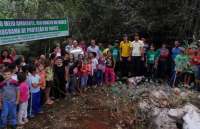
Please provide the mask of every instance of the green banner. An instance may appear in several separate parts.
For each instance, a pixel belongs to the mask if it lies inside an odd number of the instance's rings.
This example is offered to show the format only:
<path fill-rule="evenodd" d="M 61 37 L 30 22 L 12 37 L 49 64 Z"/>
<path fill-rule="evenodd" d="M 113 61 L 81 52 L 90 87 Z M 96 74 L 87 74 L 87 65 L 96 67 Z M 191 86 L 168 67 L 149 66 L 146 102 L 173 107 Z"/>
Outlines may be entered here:
<path fill-rule="evenodd" d="M 37 20 L 31 20 L 19 19 L 21 20 L 15 19 L 0 19 L 0 45 L 10 44 L 22 42 L 38 40 L 43 39 L 53 38 L 57 37 L 68 36 L 69 34 L 69 26 L 68 19 L 55 19 Z"/>

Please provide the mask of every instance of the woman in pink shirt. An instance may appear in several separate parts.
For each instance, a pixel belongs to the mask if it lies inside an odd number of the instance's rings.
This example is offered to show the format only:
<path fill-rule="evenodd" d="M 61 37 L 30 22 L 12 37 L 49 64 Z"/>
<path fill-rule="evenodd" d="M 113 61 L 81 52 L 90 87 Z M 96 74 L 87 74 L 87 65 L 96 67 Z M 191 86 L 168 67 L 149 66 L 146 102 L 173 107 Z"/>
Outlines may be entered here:
<path fill-rule="evenodd" d="M 20 97 L 19 109 L 18 116 L 18 122 L 21 126 L 22 125 L 28 122 L 27 115 L 28 104 L 29 94 L 29 87 L 26 81 L 26 74 L 24 73 L 19 73 L 18 76 L 19 85 Z"/>

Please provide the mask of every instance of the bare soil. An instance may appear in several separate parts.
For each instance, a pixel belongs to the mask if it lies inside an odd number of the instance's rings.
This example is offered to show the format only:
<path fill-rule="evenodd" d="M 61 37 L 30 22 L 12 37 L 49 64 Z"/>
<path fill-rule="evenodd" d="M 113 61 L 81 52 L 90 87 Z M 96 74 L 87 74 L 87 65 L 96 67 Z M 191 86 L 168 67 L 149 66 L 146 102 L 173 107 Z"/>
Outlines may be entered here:
<path fill-rule="evenodd" d="M 137 123 L 134 120 L 133 110 L 131 104 L 127 104 L 127 102 L 121 102 L 119 107 L 117 109 L 113 98 L 108 91 L 109 88 L 98 88 L 96 89 L 91 89 L 83 96 L 77 96 L 73 97 L 69 96 L 65 99 L 57 102 L 51 106 L 44 106 L 43 108 L 45 113 L 37 116 L 35 118 L 31 119 L 30 120 L 28 124 L 22 127 L 22 126 L 17 128 L 22 129 L 118 129 L 117 125 L 122 125 L 128 129 L 134 129 L 137 127 L 131 127 L 132 125 Z"/>

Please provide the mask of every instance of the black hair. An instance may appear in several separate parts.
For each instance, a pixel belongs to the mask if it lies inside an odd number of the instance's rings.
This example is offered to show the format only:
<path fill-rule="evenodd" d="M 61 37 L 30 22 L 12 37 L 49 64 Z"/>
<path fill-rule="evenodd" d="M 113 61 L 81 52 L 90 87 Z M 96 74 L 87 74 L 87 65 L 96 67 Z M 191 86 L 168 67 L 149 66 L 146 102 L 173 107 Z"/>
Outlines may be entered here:
<path fill-rule="evenodd" d="M 4 64 L 4 66 L 8 67 L 10 64 L 11 63 L 6 62 L 2 64 Z"/>
<path fill-rule="evenodd" d="M 23 66 L 22 66 L 21 70 L 23 70 L 21 71 L 25 73 L 29 71 L 29 66 L 27 65 Z"/>
<path fill-rule="evenodd" d="M 61 59 L 62 60 L 64 59 L 60 56 L 59 56 L 55 58 L 57 59 L 55 60 Z"/>
<path fill-rule="evenodd" d="M 32 73 L 36 71 L 36 67 L 33 65 L 29 67 L 29 72 Z"/>
<path fill-rule="evenodd" d="M 20 65 L 22 62 L 22 57 L 19 57 L 15 62 L 16 65 Z"/>
<path fill-rule="evenodd" d="M 25 81 L 26 81 L 26 74 L 22 72 L 20 73 L 18 73 L 17 78 L 18 78 L 18 82 L 21 83 Z"/>
<path fill-rule="evenodd" d="M 128 35 L 127 34 L 123 34 L 123 37 L 128 37 Z"/>
<path fill-rule="evenodd" d="M 8 68 L 13 71 L 16 67 L 17 65 L 14 63 L 10 64 L 9 63 Z"/>
<path fill-rule="evenodd" d="M 70 55 L 70 53 L 68 52 L 64 52 L 64 55 Z"/>
<path fill-rule="evenodd" d="M 5 57 L 3 55 L 4 52 L 7 52 L 8 53 L 8 57 L 10 57 L 9 53 L 10 55 L 10 52 L 6 49 L 5 49 L 1 51 L 1 56 L 4 60 Z"/>
<path fill-rule="evenodd" d="M 91 52 L 95 58 L 97 56 L 96 52 Z"/>
<path fill-rule="evenodd" d="M 52 53 L 49 58 L 51 59 L 49 60 L 53 60 L 56 56 L 56 54 Z"/>
<path fill-rule="evenodd" d="M 48 59 L 46 60 L 45 61 L 45 65 L 43 66 L 48 67 L 51 65 L 51 61 Z"/>

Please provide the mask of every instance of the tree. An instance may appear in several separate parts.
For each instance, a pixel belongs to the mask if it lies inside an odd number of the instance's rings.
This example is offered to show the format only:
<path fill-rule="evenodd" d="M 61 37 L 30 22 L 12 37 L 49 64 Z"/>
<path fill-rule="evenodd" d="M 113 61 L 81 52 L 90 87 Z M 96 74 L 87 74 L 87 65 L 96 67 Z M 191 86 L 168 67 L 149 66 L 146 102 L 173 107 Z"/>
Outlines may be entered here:
<path fill-rule="evenodd" d="M 112 43 L 116 38 L 118 39 L 124 32 L 132 36 L 134 32 L 144 33 L 156 41 L 159 42 L 171 41 L 175 39 L 188 39 L 195 35 L 196 37 L 200 37 L 200 0 L 91 0 L 64 0 L 60 1 L 56 0 L 0 0 L 0 18 L 37 18 L 41 19 L 46 18 L 63 18 L 68 17 L 70 22 L 70 34 L 79 39 L 89 39 L 93 37 L 97 38 L 99 42 L 108 42 Z"/>

